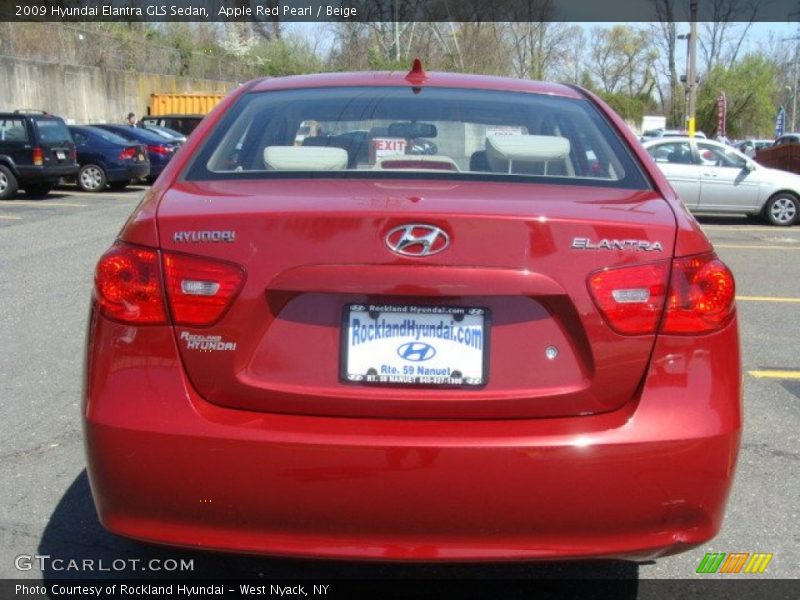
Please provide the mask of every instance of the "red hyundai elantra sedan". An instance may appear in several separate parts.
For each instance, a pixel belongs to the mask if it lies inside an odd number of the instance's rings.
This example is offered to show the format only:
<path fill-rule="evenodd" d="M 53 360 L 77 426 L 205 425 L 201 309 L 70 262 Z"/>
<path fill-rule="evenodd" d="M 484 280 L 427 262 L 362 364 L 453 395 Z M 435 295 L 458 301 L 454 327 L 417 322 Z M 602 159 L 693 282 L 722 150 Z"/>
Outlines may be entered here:
<path fill-rule="evenodd" d="M 89 476 L 100 520 L 113 533 L 150 542 L 247 553 L 402 560 L 490 560 L 660 556 L 706 542 L 719 530 L 736 463 L 741 431 L 741 376 L 733 276 L 625 123 L 594 95 L 579 88 L 521 80 L 424 72 L 418 63 L 411 72 L 334 74 L 257 80 L 239 87 L 205 119 L 144 199 L 97 265 L 88 339 L 84 413 Z"/>

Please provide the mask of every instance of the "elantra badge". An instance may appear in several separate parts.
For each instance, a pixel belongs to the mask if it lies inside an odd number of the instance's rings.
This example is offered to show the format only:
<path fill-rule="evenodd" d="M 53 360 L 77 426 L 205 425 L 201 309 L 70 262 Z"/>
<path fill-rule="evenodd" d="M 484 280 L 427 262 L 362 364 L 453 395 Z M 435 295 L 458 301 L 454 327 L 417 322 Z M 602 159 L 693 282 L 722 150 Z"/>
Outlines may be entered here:
<path fill-rule="evenodd" d="M 436 254 L 446 249 L 449 244 L 449 236 L 445 231 L 438 227 L 431 225 L 414 223 L 400 226 L 393 229 L 387 234 L 385 241 L 388 248 L 392 251 L 403 256 L 422 257 Z"/>
<path fill-rule="evenodd" d="M 581 250 L 628 250 L 649 252 L 654 251 L 663 252 L 662 244 L 658 241 L 652 242 L 645 240 L 626 239 L 622 240 L 616 239 L 603 239 L 597 242 L 594 241 L 589 238 L 577 237 L 572 240 L 571 248 Z"/>

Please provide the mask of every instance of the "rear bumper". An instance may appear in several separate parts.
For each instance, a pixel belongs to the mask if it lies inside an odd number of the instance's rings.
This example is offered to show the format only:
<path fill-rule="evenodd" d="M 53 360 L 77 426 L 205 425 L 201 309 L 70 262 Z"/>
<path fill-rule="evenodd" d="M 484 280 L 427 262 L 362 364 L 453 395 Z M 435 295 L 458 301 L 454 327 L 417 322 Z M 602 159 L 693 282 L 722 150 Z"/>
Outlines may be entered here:
<path fill-rule="evenodd" d="M 107 171 L 107 178 L 109 182 L 128 181 L 134 179 L 139 179 L 147 177 L 150 175 L 150 163 L 142 163 L 128 166 L 112 168 Z"/>
<path fill-rule="evenodd" d="M 85 429 L 90 479 L 100 520 L 112 532 L 146 541 L 246 553 L 391 560 L 499 560 L 603 557 L 643 559 L 678 551 L 707 541 L 719 530 L 735 466 L 740 436 L 741 387 L 736 322 L 718 334 L 701 338 L 661 338 L 639 399 L 612 413 L 587 417 L 492 421 L 446 421 L 355 419 L 268 414 L 223 408 L 201 400 L 184 378 L 171 333 L 167 328 L 142 328 L 135 331 L 93 315 L 86 385 Z"/>
<path fill-rule="evenodd" d="M 149 173 L 146 177 L 151 180 L 155 180 L 161 173 L 165 169 L 167 165 L 166 163 L 162 164 L 155 163 L 151 162 Z"/>
<path fill-rule="evenodd" d="M 50 181 L 48 180 L 56 181 L 62 177 L 72 176 L 78 173 L 79 167 L 76 163 L 71 165 L 47 166 L 16 166 L 20 180 Z"/>

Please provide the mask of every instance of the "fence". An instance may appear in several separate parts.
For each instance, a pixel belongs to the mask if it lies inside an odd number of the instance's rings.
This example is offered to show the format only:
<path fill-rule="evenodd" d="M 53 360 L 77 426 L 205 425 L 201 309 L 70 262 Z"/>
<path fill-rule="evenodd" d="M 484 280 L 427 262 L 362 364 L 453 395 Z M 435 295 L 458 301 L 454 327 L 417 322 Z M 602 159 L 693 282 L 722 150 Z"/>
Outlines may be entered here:
<path fill-rule="evenodd" d="M 85 66 L 227 81 L 242 81 L 259 76 L 256 65 L 232 58 L 209 55 L 200 52 L 184 53 L 175 48 L 152 43 L 142 39 L 143 33 L 133 32 L 129 35 L 117 35 L 93 29 L 86 29 L 62 23 L 22 23 L 0 22 L 0 55 L 75 66 Z"/>
<path fill-rule="evenodd" d="M 796 173 L 800 173 L 800 143 L 791 143 L 757 150 L 755 160 L 759 163 L 767 167 L 779 169 Z"/>

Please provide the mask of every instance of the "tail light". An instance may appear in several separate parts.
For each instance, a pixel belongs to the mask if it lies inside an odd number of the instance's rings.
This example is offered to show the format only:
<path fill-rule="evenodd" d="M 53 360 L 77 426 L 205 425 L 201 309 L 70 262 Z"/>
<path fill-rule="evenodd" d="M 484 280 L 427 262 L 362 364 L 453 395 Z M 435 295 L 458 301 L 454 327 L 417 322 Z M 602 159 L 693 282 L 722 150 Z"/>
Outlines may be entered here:
<path fill-rule="evenodd" d="M 33 147 L 33 164 L 36 166 L 42 166 L 44 163 L 44 155 L 43 151 L 41 147 Z"/>
<path fill-rule="evenodd" d="M 667 278 L 671 266 L 668 261 L 598 271 L 590 276 L 588 286 L 593 299 L 611 328 L 622 334 L 654 334 L 661 321 L 661 333 L 680 334 L 693 334 L 706 333 L 723 327 L 730 319 L 735 309 L 735 286 L 732 272 L 713 254 L 713 253 L 672 260 L 668 287 Z"/>
<path fill-rule="evenodd" d="M 655 333 L 660 319 L 667 292 L 667 281 L 669 269 L 669 261 L 598 271 L 589 277 L 589 290 L 594 300 L 610 327 L 619 333 L 628 334 L 650 334 Z"/>
<path fill-rule="evenodd" d="M 239 265 L 187 255 L 172 253 L 164 253 L 163 261 L 169 301 L 174 324 L 179 325 L 210 325 L 220 319 L 238 293 L 244 280 L 244 272 Z"/>
<path fill-rule="evenodd" d="M 133 159 L 137 155 L 137 151 L 135 147 L 125 148 L 120 154 L 119 157 L 120 160 Z"/>
<path fill-rule="evenodd" d="M 162 324 L 167 321 L 160 275 L 158 252 L 151 249 L 119 244 L 114 246 L 101 257 L 96 268 L 94 296 L 99 310 L 108 317 L 119 321 L 142 324 Z"/>
<path fill-rule="evenodd" d="M 665 317 L 661 330 L 665 333 L 687 334 L 708 332 L 721 328 L 729 321 L 735 309 L 735 282 L 732 274 L 725 264 L 713 254 L 706 254 L 674 260 Z"/>
<path fill-rule="evenodd" d="M 170 154 L 172 151 L 170 147 L 165 145 L 157 144 L 159 145 L 147 145 L 147 151 L 164 156 Z"/>
<path fill-rule="evenodd" d="M 167 300 L 174 324 L 202 326 L 211 325 L 220 319 L 237 295 L 244 281 L 244 270 L 237 265 L 205 258 L 173 253 L 163 252 L 160 260 L 158 250 L 118 243 L 102 256 L 96 268 L 94 297 L 99 311 L 113 320 L 136 324 L 167 324 Z"/>

